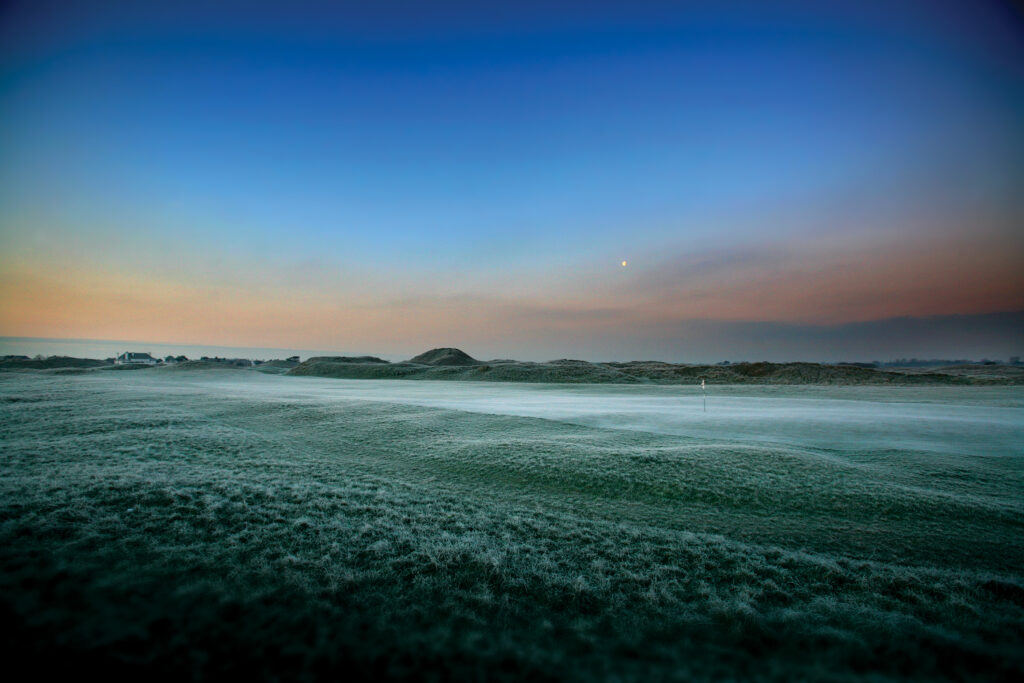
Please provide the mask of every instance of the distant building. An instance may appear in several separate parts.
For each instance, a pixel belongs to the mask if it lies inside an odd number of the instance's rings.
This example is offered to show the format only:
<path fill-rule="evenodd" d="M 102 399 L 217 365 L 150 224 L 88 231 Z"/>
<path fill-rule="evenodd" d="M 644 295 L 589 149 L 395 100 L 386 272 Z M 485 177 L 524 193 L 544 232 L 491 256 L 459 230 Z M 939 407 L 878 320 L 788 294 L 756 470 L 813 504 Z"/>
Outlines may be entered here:
<path fill-rule="evenodd" d="M 115 364 L 120 365 L 156 365 L 159 361 L 148 353 L 130 352 L 125 352 L 118 355 L 115 360 Z"/>

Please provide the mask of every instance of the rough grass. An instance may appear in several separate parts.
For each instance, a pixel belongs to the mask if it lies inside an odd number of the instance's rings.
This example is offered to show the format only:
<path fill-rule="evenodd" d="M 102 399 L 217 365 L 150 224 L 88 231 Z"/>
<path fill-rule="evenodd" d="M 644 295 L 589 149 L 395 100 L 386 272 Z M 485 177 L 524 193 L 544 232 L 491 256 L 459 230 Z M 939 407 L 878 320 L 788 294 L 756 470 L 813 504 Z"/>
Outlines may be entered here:
<path fill-rule="evenodd" d="M 1024 486 L 1019 452 L 950 459 L 878 448 L 851 456 L 810 448 L 746 445 L 395 404 L 245 396 L 245 381 L 290 382 L 289 378 L 223 371 L 231 391 L 191 373 L 9 374 L 0 376 L 0 608 L 8 666 L 31 665 L 39 675 L 99 672 L 120 677 L 303 679 L 330 677 L 435 679 L 796 680 L 906 679 L 1018 680 L 1024 672 Z"/>
<path fill-rule="evenodd" d="M 885 370 L 844 365 L 825 365 L 814 363 L 738 363 L 726 366 L 688 365 L 649 361 L 595 363 L 581 360 L 559 360 L 539 363 L 508 360 L 478 361 L 429 356 L 429 362 L 410 361 L 399 363 L 365 362 L 349 358 L 314 357 L 298 365 L 288 374 L 351 379 L 401 379 L 557 383 L 670 384 L 700 383 L 701 378 L 712 384 L 735 384 L 792 385 L 811 384 L 834 385 L 991 385 L 1024 383 L 1024 375 L 1013 366 L 986 366 L 984 371 L 969 372 L 961 368 L 939 368 L 929 372 Z M 456 351 L 448 348 L 435 351 Z"/>

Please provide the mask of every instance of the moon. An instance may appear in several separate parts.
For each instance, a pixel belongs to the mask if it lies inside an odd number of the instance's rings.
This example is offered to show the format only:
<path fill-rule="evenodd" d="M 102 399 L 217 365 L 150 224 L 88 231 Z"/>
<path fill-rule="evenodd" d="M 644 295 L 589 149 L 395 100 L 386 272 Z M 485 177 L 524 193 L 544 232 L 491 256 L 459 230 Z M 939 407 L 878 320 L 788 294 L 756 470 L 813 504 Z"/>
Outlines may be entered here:
<path fill-rule="evenodd" d="M 621 267 L 626 267 L 628 264 L 629 263 L 625 260 L 621 261 Z"/>

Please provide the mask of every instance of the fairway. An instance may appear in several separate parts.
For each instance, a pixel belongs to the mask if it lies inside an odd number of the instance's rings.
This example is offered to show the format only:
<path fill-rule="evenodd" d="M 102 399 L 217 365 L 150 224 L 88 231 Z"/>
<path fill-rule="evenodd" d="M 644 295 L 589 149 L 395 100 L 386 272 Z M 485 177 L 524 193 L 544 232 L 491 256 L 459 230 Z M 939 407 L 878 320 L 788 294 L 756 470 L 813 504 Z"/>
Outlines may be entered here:
<path fill-rule="evenodd" d="M 1020 387 L 709 386 L 706 413 L 699 386 L 573 385 L 329 379 L 214 370 L 189 372 L 161 369 L 129 372 L 0 372 L 0 606 L 9 660 L 66 673 L 97 667 L 127 676 L 157 670 L 170 677 L 250 674 L 259 679 L 340 676 L 410 678 L 693 679 L 1014 679 L 1024 674 L 1024 393 Z"/>

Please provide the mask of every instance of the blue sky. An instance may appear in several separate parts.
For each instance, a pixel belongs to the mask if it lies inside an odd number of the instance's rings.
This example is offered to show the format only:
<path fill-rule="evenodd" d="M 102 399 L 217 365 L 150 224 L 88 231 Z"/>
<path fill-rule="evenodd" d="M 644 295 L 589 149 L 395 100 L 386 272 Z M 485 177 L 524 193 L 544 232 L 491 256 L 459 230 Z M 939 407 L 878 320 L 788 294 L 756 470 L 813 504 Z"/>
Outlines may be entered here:
<path fill-rule="evenodd" d="M 741 323 L 838 325 L 903 316 L 981 314 L 1024 309 L 1024 247 L 1020 192 L 1024 167 L 1024 36 L 1020 15 L 998 3 L 398 3 L 281 4 L 15 3 L 0 15 L 0 285 L 0 333 L 21 336 L 112 337 L 198 343 L 403 351 L 466 339 L 497 347 L 492 355 L 571 356 L 562 328 L 619 340 L 604 352 L 631 358 L 649 348 L 673 356 L 665 337 L 624 334 L 694 321 L 721 322 L 724 336 Z"/>

